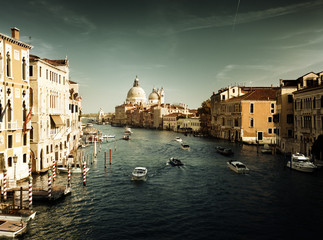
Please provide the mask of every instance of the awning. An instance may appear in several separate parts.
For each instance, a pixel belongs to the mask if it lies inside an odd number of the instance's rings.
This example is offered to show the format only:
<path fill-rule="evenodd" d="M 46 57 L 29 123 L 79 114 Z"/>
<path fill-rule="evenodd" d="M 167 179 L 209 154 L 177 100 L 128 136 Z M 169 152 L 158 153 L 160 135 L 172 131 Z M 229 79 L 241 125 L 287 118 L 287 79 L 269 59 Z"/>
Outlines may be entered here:
<path fill-rule="evenodd" d="M 50 115 L 51 118 L 55 124 L 56 127 L 64 126 L 63 120 L 61 119 L 60 115 Z"/>

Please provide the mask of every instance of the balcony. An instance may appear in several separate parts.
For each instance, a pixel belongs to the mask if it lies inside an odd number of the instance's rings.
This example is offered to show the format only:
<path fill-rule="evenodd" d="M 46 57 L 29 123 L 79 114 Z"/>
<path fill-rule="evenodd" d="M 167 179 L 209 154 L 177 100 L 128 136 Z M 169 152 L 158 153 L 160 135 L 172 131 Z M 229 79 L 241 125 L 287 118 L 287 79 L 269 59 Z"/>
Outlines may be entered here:
<path fill-rule="evenodd" d="M 8 122 L 7 126 L 7 130 L 13 130 L 11 131 L 16 130 L 17 130 L 17 121 L 13 122 Z"/>

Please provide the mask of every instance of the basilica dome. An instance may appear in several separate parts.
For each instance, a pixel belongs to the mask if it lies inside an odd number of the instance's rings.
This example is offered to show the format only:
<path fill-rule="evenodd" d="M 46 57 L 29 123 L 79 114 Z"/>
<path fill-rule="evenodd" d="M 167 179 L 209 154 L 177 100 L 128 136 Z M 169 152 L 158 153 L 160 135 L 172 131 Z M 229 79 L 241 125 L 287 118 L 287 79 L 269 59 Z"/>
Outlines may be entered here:
<path fill-rule="evenodd" d="M 142 105 L 146 103 L 146 96 L 145 92 L 139 85 L 139 79 L 136 77 L 134 81 L 133 87 L 129 90 L 127 96 L 126 103 L 131 104 L 142 104 Z"/>
<path fill-rule="evenodd" d="M 154 91 L 149 95 L 149 100 L 152 101 L 160 99 L 159 98 L 158 94 Z"/>

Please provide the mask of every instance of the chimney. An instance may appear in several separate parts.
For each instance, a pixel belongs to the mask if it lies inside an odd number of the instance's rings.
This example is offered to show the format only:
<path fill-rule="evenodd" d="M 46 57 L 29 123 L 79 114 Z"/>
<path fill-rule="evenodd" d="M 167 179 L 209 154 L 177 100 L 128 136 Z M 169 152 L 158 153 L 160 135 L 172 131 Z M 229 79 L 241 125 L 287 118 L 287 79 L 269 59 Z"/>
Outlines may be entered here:
<path fill-rule="evenodd" d="M 13 38 L 17 40 L 19 40 L 19 32 L 20 30 L 18 28 L 14 27 L 11 28 L 12 38 Z"/>

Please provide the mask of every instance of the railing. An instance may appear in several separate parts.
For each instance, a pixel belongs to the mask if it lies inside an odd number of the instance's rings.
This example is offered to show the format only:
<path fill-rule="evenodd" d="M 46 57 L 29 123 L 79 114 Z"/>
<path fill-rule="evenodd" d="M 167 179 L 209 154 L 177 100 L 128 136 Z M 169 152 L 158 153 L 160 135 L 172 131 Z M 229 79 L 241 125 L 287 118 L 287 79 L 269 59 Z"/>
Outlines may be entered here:
<path fill-rule="evenodd" d="M 17 121 L 13 122 L 8 122 L 7 129 L 10 130 L 17 130 Z"/>

